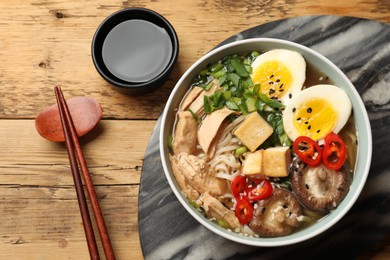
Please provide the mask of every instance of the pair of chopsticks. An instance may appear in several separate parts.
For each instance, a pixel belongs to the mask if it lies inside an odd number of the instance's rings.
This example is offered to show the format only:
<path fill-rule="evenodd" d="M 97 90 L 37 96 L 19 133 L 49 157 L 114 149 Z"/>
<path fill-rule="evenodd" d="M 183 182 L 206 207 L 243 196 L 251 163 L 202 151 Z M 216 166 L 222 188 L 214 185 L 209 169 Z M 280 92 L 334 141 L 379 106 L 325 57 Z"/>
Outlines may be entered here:
<path fill-rule="evenodd" d="M 90 216 L 79 171 L 78 162 L 80 167 L 93 212 L 105 253 L 106 259 L 110 260 L 115 259 L 115 256 L 113 250 L 106 228 L 103 216 L 100 207 L 89 172 L 78 138 L 68 107 L 60 87 L 56 86 L 54 90 L 56 95 L 57 103 L 61 119 L 62 126 L 64 133 L 66 146 L 67 150 L 74 182 L 84 229 L 87 241 L 90 257 L 92 259 L 100 259 Z"/>

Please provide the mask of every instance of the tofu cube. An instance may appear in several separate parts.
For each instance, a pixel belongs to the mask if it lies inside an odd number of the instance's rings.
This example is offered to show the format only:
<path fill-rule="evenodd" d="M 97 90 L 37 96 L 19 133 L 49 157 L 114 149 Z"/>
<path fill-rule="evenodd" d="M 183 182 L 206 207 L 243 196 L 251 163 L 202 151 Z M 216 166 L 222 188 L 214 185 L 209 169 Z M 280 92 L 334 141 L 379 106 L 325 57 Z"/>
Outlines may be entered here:
<path fill-rule="evenodd" d="M 261 175 L 262 173 L 262 167 L 263 163 L 262 160 L 262 156 L 263 150 L 259 150 L 252 153 L 248 152 L 245 157 L 245 159 L 242 170 L 242 173 L 247 176 L 257 175 Z"/>
<path fill-rule="evenodd" d="M 291 161 L 290 147 L 272 147 L 263 151 L 263 174 L 269 177 L 284 177 L 288 176 L 289 172 L 289 168 Z"/>
<path fill-rule="evenodd" d="M 273 128 L 269 125 L 267 121 L 260 116 L 257 112 L 254 112 L 249 115 L 241 125 L 234 131 L 234 135 L 252 152 L 254 152 L 273 132 Z"/>

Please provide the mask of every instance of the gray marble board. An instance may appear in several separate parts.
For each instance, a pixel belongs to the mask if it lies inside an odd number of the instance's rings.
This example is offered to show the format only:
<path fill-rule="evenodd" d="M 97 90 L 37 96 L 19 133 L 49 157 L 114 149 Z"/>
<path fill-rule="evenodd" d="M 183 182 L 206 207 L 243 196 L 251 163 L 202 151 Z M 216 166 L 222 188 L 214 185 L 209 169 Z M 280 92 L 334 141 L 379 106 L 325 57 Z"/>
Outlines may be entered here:
<path fill-rule="evenodd" d="M 354 84 L 361 96 L 368 111 L 373 135 L 373 158 L 368 180 L 357 202 L 347 214 L 333 227 L 322 234 L 307 241 L 289 246 L 268 248 L 247 246 L 230 241 L 213 233 L 199 224 L 181 205 L 170 188 L 164 174 L 160 159 L 159 143 L 159 132 L 161 117 L 157 122 L 148 145 L 142 171 L 139 196 L 139 232 L 142 249 L 145 259 L 276 259 L 291 257 L 295 259 L 354 259 L 371 246 L 390 234 L 390 85 L 390 24 L 352 17 L 328 16 L 305 16 L 271 22 L 244 31 L 224 41 L 220 45 L 242 39 L 262 37 L 280 38 L 300 43 L 321 53 L 337 65 Z"/>

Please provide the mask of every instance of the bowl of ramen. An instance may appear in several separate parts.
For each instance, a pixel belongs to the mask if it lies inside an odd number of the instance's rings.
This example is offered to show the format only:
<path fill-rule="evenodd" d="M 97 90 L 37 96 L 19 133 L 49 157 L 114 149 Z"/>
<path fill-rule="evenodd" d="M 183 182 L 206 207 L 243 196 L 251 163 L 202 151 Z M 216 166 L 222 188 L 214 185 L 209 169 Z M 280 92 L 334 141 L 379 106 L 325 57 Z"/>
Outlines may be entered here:
<path fill-rule="evenodd" d="M 165 174 L 170 186 L 183 207 L 201 224 L 215 233 L 233 241 L 249 245 L 270 247 L 294 244 L 316 236 L 328 229 L 341 219 L 355 203 L 366 181 L 371 162 L 372 146 L 371 128 L 365 107 L 355 87 L 337 66 L 320 54 L 309 48 L 289 41 L 266 38 L 258 38 L 234 42 L 212 50 L 193 64 L 178 81 L 170 96 L 163 113 L 160 135 L 161 158 Z"/>

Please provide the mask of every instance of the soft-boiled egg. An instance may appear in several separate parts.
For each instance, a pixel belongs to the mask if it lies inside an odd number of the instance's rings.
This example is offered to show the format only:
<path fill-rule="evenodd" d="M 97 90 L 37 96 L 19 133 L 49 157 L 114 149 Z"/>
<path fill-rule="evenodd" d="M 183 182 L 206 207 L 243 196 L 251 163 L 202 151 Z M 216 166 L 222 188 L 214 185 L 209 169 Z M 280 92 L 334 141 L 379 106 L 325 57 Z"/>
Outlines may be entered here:
<path fill-rule="evenodd" d="M 302 55 L 298 52 L 282 49 L 275 49 L 266 52 L 258 56 L 252 63 L 252 72 L 251 77 L 254 84 L 260 84 L 260 93 L 266 94 L 269 98 L 276 98 L 284 104 L 288 104 L 293 97 L 301 90 L 306 78 L 306 63 Z"/>
<path fill-rule="evenodd" d="M 283 112 L 283 124 L 285 132 L 293 141 L 300 136 L 307 136 L 315 140 L 322 140 L 326 135 L 332 131 L 338 133 L 346 123 L 352 111 L 352 104 L 346 92 L 337 86 L 331 85 L 316 85 L 303 90 L 292 99 Z"/>

